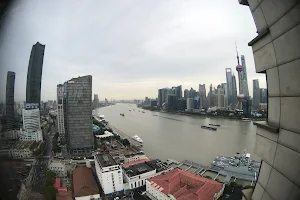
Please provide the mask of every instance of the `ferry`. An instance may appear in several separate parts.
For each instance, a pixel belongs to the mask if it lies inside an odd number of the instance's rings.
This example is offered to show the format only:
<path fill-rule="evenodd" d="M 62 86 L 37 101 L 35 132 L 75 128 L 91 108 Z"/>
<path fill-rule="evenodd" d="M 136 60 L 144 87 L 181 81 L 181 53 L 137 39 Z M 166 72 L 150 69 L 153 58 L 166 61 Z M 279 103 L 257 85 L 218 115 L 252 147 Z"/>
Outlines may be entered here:
<path fill-rule="evenodd" d="M 201 126 L 201 128 L 207 129 L 215 131 L 218 129 L 214 127 L 205 126 Z"/>
<path fill-rule="evenodd" d="M 211 126 L 215 126 L 220 127 L 222 125 L 216 124 L 208 124 Z"/>
<path fill-rule="evenodd" d="M 252 121 L 248 118 L 242 118 L 241 121 L 248 122 Z"/>
<path fill-rule="evenodd" d="M 124 113 L 120 113 L 120 115 L 124 117 L 125 116 Z"/>
<path fill-rule="evenodd" d="M 131 138 L 141 143 L 143 143 L 143 140 L 137 135 L 135 135 Z"/>

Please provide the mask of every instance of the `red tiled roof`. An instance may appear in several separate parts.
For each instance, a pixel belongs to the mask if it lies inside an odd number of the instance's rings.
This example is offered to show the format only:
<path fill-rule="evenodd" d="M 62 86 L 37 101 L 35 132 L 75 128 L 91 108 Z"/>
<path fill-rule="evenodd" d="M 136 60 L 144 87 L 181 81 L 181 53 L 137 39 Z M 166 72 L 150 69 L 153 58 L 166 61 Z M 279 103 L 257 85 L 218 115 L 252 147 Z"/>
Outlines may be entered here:
<path fill-rule="evenodd" d="M 78 167 L 73 170 L 73 182 L 74 196 L 76 197 L 87 196 L 97 194 L 99 194 L 99 190 L 97 186 L 96 182 L 93 176 L 92 171 L 90 168 L 84 167 Z"/>
<path fill-rule="evenodd" d="M 149 162 L 150 161 L 147 157 L 146 159 L 138 160 L 139 161 L 134 161 L 127 163 L 123 164 L 122 166 L 126 168 L 130 166 L 135 165 L 140 163 Z"/>
<path fill-rule="evenodd" d="M 56 200 L 73 200 L 71 191 L 66 191 L 68 192 L 60 192 L 56 194 Z"/>
<path fill-rule="evenodd" d="M 180 169 L 175 169 L 155 177 L 150 178 L 149 180 L 151 184 L 165 194 L 170 194 L 174 196 L 178 200 L 210 200 L 213 198 L 214 194 L 219 192 L 222 188 L 222 183 L 212 180 L 184 171 Z"/>
<path fill-rule="evenodd" d="M 57 189 L 60 188 L 60 178 L 56 178 L 54 183 L 54 187 Z"/>

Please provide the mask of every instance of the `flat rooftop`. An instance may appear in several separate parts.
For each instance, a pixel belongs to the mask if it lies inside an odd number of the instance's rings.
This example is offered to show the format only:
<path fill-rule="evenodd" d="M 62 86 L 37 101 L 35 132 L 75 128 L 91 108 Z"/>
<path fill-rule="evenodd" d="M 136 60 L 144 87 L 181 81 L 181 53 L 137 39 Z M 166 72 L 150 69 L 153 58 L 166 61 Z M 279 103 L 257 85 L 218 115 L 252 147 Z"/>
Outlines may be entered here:
<path fill-rule="evenodd" d="M 10 148 L 13 149 L 21 149 L 30 148 L 30 146 L 35 142 L 33 141 L 18 141 Z"/>
<path fill-rule="evenodd" d="M 126 168 L 124 168 L 124 170 L 127 175 L 127 176 L 131 177 L 139 175 L 145 173 L 155 170 L 157 171 L 155 172 L 160 172 L 167 169 L 167 167 L 163 165 L 161 161 L 157 159 L 147 162 L 145 160 L 145 162 L 134 165 L 132 165 Z"/>
<path fill-rule="evenodd" d="M 102 167 L 106 167 L 116 165 L 118 164 L 116 162 L 110 154 L 96 154 L 95 157 L 98 162 Z"/>

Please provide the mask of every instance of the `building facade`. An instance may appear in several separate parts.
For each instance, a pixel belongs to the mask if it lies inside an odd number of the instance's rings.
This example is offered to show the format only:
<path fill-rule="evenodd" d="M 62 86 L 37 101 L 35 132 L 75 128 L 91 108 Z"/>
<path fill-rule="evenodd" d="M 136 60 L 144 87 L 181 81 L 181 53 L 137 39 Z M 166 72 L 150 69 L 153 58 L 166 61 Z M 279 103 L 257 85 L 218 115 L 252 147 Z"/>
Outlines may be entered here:
<path fill-rule="evenodd" d="M 300 1 L 274 1 L 268 0 L 252 1 L 240 0 L 241 4 L 249 6 L 249 9 L 252 14 L 257 30 L 257 36 L 247 45 L 252 46 L 254 57 L 256 73 L 265 73 L 267 77 L 267 86 L 268 116 L 266 121 L 262 122 L 256 122 L 257 127 L 256 136 L 256 144 L 254 150 L 255 154 L 262 158 L 262 164 L 256 185 L 253 194 L 249 199 L 256 200 L 268 199 L 273 200 L 287 199 L 292 200 L 300 199 L 300 189 L 299 178 L 300 170 L 299 166 L 300 160 L 300 151 L 299 147 L 300 141 L 300 120 L 299 116 L 300 104 L 300 94 L 299 63 L 300 53 L 299 49 L 300 33 L 299 15 Z"/>
<path fill-rule="evenodd" d="M 246 66 L 245 57 L 244 55 L 241 55 L 241 64 L 243 68 L 243 72 L 242 70 L 243 76 L 242 74 L 243 80 L 243 91 L 245 96 L 248 97 L 249 95 L 248 81 L 247 78 L 247 70 Z"/>
<path fill-rule="evenodd" d="M 27 78 L 26 95 L 26 103 L 36 103 L 40 104 L 41 90 L 41 83 L 42 75 L 43 61 L 44 57 L 45 45 L 43 45 L 38 42 L 32 47 L 28 68 Z"/>
<path fill-rule="evenodd" d="M 257 79 L 253 80 L 253 107 L 254 109 L 258 109 L 259 108 L 260 98 L 260 94 L 259 81 L 260 80 Z"/>
<path fill-rule="evenodd" d="M 6 125 L 5 129 L 7 130 L 11 130 L 15 128 L 14 124 L 15 120 L 14 115 L 14 94 L 15 76 L 15 72 L 8 71 L 7 73 L 6 90 L 6 108 L 5 106 L 6 112 Z"/>
<path fill-rule="evenodd" d="M 234 74 L 233 73 L 232 80 L 232 98 L 231 100 L 232 104 L 232 108 L 236 108 L 237 100 L 237 92 L 236 79 Z"/>
<path fill-rule="evenodd" d="M 95 157 L 95 162 L 96 174 L 103 190 L 104 194 L 107 196 L 111 196 L 114 194 L 119 194 L 124 192 L 123 177 L 122 169 L 121 168 L 112 157 L 110 154 L 96 154 Z"/>
<path fill-rule="evenodd" d="M 187 109 L 185 110 L 189 111 L 193 111 L 194 107 L 194 99 L 192 98 L 188 98 L 187 101 Z"/>
<path fill-rule="evenodd" d="M 66 82 L 64 87 L 65 103 L 63 101 L 64 111 L 65 119 L 64 119 L 66 131 L 66 141 L 69 152 L 74 155 L 83 155 L 90 154 L 93 148 L 94 144 L 94 139 L 92 131 L 92 75 L 74 78 Z"/>
<path fill-rule="evenodd" d="M 226 75 L 227 91 L 228 91 L 227 95 L 228 99 L 228 104 L 231 105 L 232 105 L 232 95 L 233 91 L 232 76 L 232 70 L 231 68 L 227 68 L 225 69 Z"/>
<path fill-rule="evenodd" d="M 64 91 L 64 86 L 62 84 L 58 84 L 60 85 L 57 85 L 57 124 L 59 135 L 61 142 L 62 143 L 64 144 L 66 140 L 65 135 L 66 135 L 65 133 L 64 116 L 64 111 L 63 107 L 64 95 L 63 97 Z"/>
<path fill-rule="evenodd" d="M 35 104 L 26 104 L 26 108 L 24 109 L 23 110 L 22 119 L 23 117 L 23 127 L 20 131 L 19 139 L 21 140 L 28 141 L 43 141 L 43 137 L 40 120 L 40 112 L 38 108 L 38 104 L 37 103 Z"/>

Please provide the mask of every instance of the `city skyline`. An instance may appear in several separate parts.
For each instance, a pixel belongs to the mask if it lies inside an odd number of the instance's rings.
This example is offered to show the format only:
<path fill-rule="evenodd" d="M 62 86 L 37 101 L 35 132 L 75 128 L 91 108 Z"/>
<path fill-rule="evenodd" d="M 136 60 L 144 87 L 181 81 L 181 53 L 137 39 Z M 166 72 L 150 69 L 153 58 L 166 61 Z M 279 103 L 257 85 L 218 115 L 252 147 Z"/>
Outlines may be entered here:
<path fill-rule="evenodd" d="M 16 3 L 8 13 L 4 23 L 5 29 L 1 34 L 3 44 L 0 48 L 6 52 L 1 55 L 0 63 L 4 71 L 1 75 L 1 87 L 5 84 L 5 75 L 7 71 L 16 71 L 15 96 L 15 101 L 25 101 L 25 88 L 26 76 L 24 72 L 28 63 L 31 45 L 38 41 L 47 46 L 44 58 L 41 97 L 42 101 L 56 98 L 56 85 L 66 80 L 86 74 L 93 74 L 93 93 L 98 94 L 101 101 L 105 98 L 112 99 L 143 99 L 144 96 L 155 97 L 158 89 L 168 85 L 180 85 L 184 88 L 198 88 L 199 83 L 216 86 L 220 83 L 227 81 L 224 75 L 224 68 L 230 68 L 234 71 L 236 63 L 234 56 L 234 44 L 236 40 L 240 51 L 247 58 L 248 80 L 259 79 L 261 86 L 265 88 L 265 79 L 264 75 L 255 74 L 252 50 L 247 44 L 255 35 L 255 25 L 244 26 L 245 21 L 252 25 L 252 16 L 247 12 L 247 8 L 242 8 L 234 2 L 173 2 L 167 1 L 154 4 L 148 2 L 138 3 L 125 2 L 117 5 L 113 1 L 104 3 L 84 4 L 84 9 L 80 9 L 83 5 L 77 2 L 72 5 L 61 2 L 56 15 L 52 15 L 52 9 L 58 9 L 52 6 L 58 3 L 46 2 L 39 5 L 28 1 Z M 80 18 L 69 12 L 64 11 L 68 9 L 78 10 Z M 205 10 L 216 10 L 213 17 L 210 12 L 198 12 L 201 7 Z M 85 15 L 85 10 L 89 10 L 93 17 L 88 19 Z M 252 94 L 252 82 L 248 81 L 249 93 Z M 234 12 L 224 12 L 224 6 Z M 207 16 L 211 17 L 210 24 L 205 21 Z M 5 88 L 1 88 L 1 96 L 4 96 Z M 131 13 L 127 12 L 127 7 L 131 7 Z M 112 13 L 104 12 L 115 8 Z M 26 27 L 22 20 L 26 18 Z M 18 60 L 13 56 L 18 54 Z M 3 97 L 0 101 L 6 101 Z M 33 8 L 34 12 L 29 12 Z"/>

